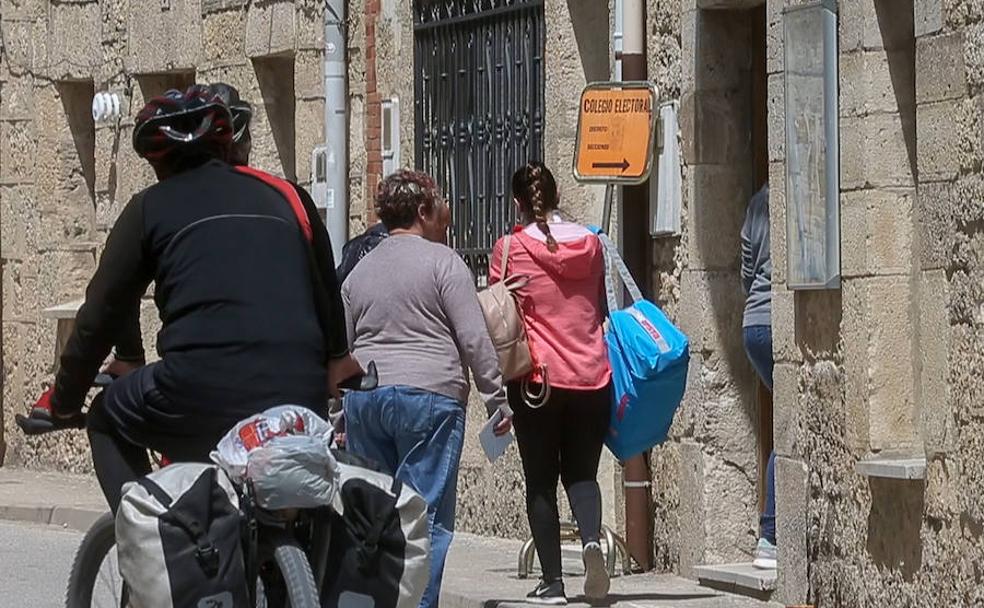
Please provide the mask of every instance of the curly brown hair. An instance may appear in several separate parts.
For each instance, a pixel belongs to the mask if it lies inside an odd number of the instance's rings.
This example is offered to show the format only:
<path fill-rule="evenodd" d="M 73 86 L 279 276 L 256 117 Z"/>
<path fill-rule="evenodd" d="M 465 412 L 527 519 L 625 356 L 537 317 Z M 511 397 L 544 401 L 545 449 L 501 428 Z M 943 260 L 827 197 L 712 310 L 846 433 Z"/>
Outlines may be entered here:
<path fill-rule="evenodd" d="M 375 198 L 375 212 L 388 230 L 410 228 L 416 220 L 420 206 L 424 206 L 425 211 L 429 213 L 441 196 L 440 190 L 433 178 L 425 173 L 407 169 L 401 169 L 383 179 L 378 186 Z"/>

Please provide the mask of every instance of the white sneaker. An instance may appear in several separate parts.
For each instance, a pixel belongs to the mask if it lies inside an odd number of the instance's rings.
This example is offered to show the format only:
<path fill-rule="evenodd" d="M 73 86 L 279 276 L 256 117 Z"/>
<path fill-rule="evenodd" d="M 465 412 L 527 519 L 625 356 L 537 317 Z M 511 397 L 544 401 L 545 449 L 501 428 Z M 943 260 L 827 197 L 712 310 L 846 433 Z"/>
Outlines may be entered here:
<path fill-rule="evenodd" d="M 760 538 L 754 553 L 754 559 L 753 563 L 754 567 L 761 569 L 777 569 L 777 547 L 764 538 Z"/>
<path fill-rule="evenodd" d="M 583 548 L 582 554 L 585 572 L 584 594 L 588 599 L 598 600 L 606 598 L 610 587 L 610 580 L 605 561 L 605 557 L 599 542 L 589 542 Z"/>

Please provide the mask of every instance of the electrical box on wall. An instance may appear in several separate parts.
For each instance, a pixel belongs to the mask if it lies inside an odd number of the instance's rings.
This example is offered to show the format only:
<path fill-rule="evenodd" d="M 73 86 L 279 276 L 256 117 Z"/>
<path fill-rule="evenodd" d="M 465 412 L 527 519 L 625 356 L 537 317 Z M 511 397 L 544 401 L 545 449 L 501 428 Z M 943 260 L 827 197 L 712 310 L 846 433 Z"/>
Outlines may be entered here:
<path fill-rule="evenodd" d="M 327 210 L 334 207 L 334 191 L 328 188 L 327 179 L 328 151 L 326 145 L 320 145 L 315 147 L 312 153 L 311 164 L 311 194 L 322 220 L 327 224 Z"/>
<path fill-rule="evenodd" d="M 655 142 L 656 148 L 656 164 L 650 176 L 650 233 L 652 237 L 671 237 L 679 235 L 681 231 L 682 183 L 678 114 L 679 102 L 675 100 L 662 103 L 659 107 Z"/>
<path fill-rule="evenodd" d="M 783 13 L 784 31 L 786 164 L 787 282 L 790 289 L 831 289 L 840 287 L 840 233 L 839 200 L 840 196 L 839 165 L 837 6 L 833 0 L 819 0 L 802 6 L 787 7 Z"/>
<path fill-rule="evenodd" d="M 400 106 L 398 97 L 393 97 L 382 100 L 381 107 L 381 152 L 383 167 L 383 175 L 387 176 L 400 169 Z"/>

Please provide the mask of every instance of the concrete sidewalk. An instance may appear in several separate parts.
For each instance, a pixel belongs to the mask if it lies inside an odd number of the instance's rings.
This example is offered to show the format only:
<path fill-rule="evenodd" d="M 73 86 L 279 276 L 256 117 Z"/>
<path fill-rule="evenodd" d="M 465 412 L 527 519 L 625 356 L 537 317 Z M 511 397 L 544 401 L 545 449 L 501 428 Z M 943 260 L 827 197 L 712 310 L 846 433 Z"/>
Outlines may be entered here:
<path fill-rule="evenodd" d="M 2 466 L 0 470 L 0 520 L 17 521 L 60 526 L 85 532 L 97 518 L 109 509 L 94 477 L 32 471 Z"/>
<path fill-rule="evenodd" d="M 445 571 L 441 600 L 441 608 L 505 608 L 524 605 L 520 600 L 537 584 L 535 579 L 519 579 L 516 572 L 520 542 L 458 533 L 452 546 Z M 42 473 L 5 467 L 0 469 L 0 520 L 55 525 L 84 532 L 107 508 L 95 479 L 90 477 L 53 473 Z M 779 606 L 707 589 L 692 581 L 669 575 L 640 574 L 613 579 L 610 606 L 629 608 L 769 608 Z M 580 599 L 583 569 L 576 551 L 564 550 L 567 592 L 573 605 L 589 605 Z"/>
<path fill-rule="evenodd" d="M 458 533 L 455 537 L 446 566 L 442 587 L 441 608 L 516 608 L 527 605 L 521 601 L 536 584 L 536 572 L 528 579 L 518 579 L 517 571 L 520 542 Z M 608 606 L 627 608 L 772 608 L 780 605 L 728 594 L 699 586 L 696 582 L 670 575 L 638 574 L 613 578 Z M 589 606 L 582 594 L 583 570 L 577 547 L 564 547 L 565 587 L 571 606 Z"/>

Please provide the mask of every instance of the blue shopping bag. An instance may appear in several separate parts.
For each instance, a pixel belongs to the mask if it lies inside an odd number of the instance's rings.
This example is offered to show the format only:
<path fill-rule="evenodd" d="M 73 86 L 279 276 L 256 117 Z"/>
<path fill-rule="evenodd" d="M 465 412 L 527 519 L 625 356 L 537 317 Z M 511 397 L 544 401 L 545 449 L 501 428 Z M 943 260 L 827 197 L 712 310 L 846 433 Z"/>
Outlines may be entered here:
<path fill-rule="evenodd" d="M 606 444 L 615 456 L 623 461 L 645 451 L 666 440 L 675 413 L 684 395 L 689 362 L 689 340 L 655 304 L 645 300 L 614 245 L 606 235 L 596 228 L 591 227 L 603 244 L 606 262 L 606 287 L 609 309 L 609 317 L 605 337 L 612 371 L 613 399 Z M 613 267 L 634 301 L 626 308 L 619 308 L 612 271 Z"/>

